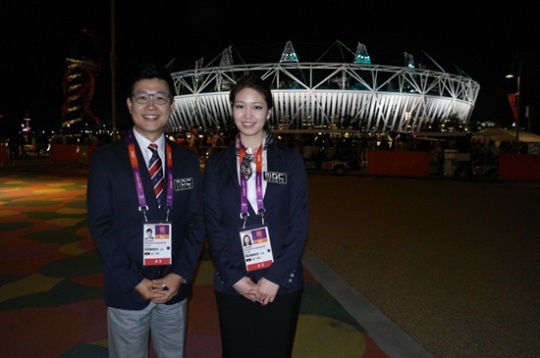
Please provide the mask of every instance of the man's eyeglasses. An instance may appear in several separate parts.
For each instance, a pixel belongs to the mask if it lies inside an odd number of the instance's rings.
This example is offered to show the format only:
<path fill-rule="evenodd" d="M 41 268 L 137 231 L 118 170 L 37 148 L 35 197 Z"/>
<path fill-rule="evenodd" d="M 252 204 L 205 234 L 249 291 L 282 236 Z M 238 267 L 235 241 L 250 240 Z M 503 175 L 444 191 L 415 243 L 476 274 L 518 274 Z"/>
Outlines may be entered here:
<path fill-rule="evenodd" d="M 159 105 L 163 105 L 168 103 L 170 99 L 174 98 L 169 93 L 163 92 L 150 93 L 143 91 L 136 92 L 130 93 L 135 102 L 139 104 L 148 104 L 151 98 L 153 97 L 154 103 Z"/>

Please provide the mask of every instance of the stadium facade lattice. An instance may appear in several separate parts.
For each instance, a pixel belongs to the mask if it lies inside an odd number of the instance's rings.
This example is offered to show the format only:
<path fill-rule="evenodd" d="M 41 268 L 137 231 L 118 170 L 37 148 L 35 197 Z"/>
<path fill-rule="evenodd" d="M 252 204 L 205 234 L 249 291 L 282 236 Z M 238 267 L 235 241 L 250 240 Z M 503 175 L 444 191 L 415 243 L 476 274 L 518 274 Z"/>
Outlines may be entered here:
<path fill-rule="evenodd" d="M 348 129 L 364 132 L 383 132 L 387 131 L 416 133 L 422 131 L 445 131 L 445 123 L 449 121 L 467 126 L 476 102 L 480 87 L 478 83 L 465 74 L 456 75 L 446 72 L 439 65 L 437 71 L 415 65 L 413 56 L 404 52 L 404 66 L 389 66 L 372 63 L 365 45 L 358 43 L 356 51 L 351 51 L 342 43 L 338 41 L 333 46 L 339 46 L 349 51 L 353 59 L 350 63 L 338 62 L 300 62 L 291 41 L 285 44 L 279 63 L 233 64 L 232 46 L 226 49 L 218 56 L 219 65 L 202 66 L 202 59 L 196 63 L 195 69 L 171 73 L 176 86 L 175 106 L 168 129 L 174 131 L 188 131 L 193 128 L 208 130 L 227 127 L 230 122 L 230 104 L 228 96 L 231 87 L 239 78 L 248 73 L 257 73 L 271 85 L 275 102 L 271 122 L 273 129 L 285 130 Z"/>

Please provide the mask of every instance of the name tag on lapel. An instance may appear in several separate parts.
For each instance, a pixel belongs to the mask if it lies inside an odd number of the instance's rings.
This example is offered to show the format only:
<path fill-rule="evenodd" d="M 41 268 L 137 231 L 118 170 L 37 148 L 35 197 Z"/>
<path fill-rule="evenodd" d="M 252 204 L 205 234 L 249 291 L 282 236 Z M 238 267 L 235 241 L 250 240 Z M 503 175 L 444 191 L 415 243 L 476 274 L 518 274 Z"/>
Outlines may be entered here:
<path fill-rule="evenodd" d="M 174 187 L 175 191 L 190 190 L 194 188 L 193 178 L 180 178 L 174 180 Z"/>
<path fill-rule="evenodd" d="M 277 172 L 264 172 L 264 178 L 267 182 L 277 184 L 287 184 L 287 173 Z"/>

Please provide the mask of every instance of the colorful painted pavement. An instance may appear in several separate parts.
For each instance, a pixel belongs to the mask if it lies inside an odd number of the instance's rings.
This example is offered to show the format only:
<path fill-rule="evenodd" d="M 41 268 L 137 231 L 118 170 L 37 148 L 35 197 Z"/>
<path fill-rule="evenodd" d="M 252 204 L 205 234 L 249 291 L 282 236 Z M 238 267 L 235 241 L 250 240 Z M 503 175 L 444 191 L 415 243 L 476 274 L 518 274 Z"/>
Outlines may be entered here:
<path fill-rule="evenodd" d="M 103 299 L 101 264 L 87 229 L 85 202 L 86 179 L 85 172 L 75 170 L 73 175 L 69 170 L 52 174 L 33 171 L 7 171 L 4 167 L 0 173 L 0 230 L 2 234 L 1 265 L 0 308 L 2 355 L 8 357 L 107 357 L 106 313 Z M 303 299 L 293 357 L 387 357 L 370 335 L 326 289 L 308 272 L 306 276 L 307 282 Z M 187 344 L 187 357 L 220 357 L 219 329 L 212 286 L 212 264 L 205 250 L 196 278 L 193 297 L 190 301 Z"/>

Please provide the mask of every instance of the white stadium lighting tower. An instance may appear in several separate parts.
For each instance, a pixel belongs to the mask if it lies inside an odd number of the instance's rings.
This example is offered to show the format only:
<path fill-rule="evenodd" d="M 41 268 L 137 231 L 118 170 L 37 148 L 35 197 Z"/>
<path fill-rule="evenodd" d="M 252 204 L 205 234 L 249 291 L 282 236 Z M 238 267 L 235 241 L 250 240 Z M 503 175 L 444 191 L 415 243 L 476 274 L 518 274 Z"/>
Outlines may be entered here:
<path fill-rule="evenodd" d="M 357 64 L 371 64 L 371 60 L 369 55 L 368 54 L 366 47 L 364 44 L 358 43 L 358 45 L 355 54 L 354 63 Z"/>

